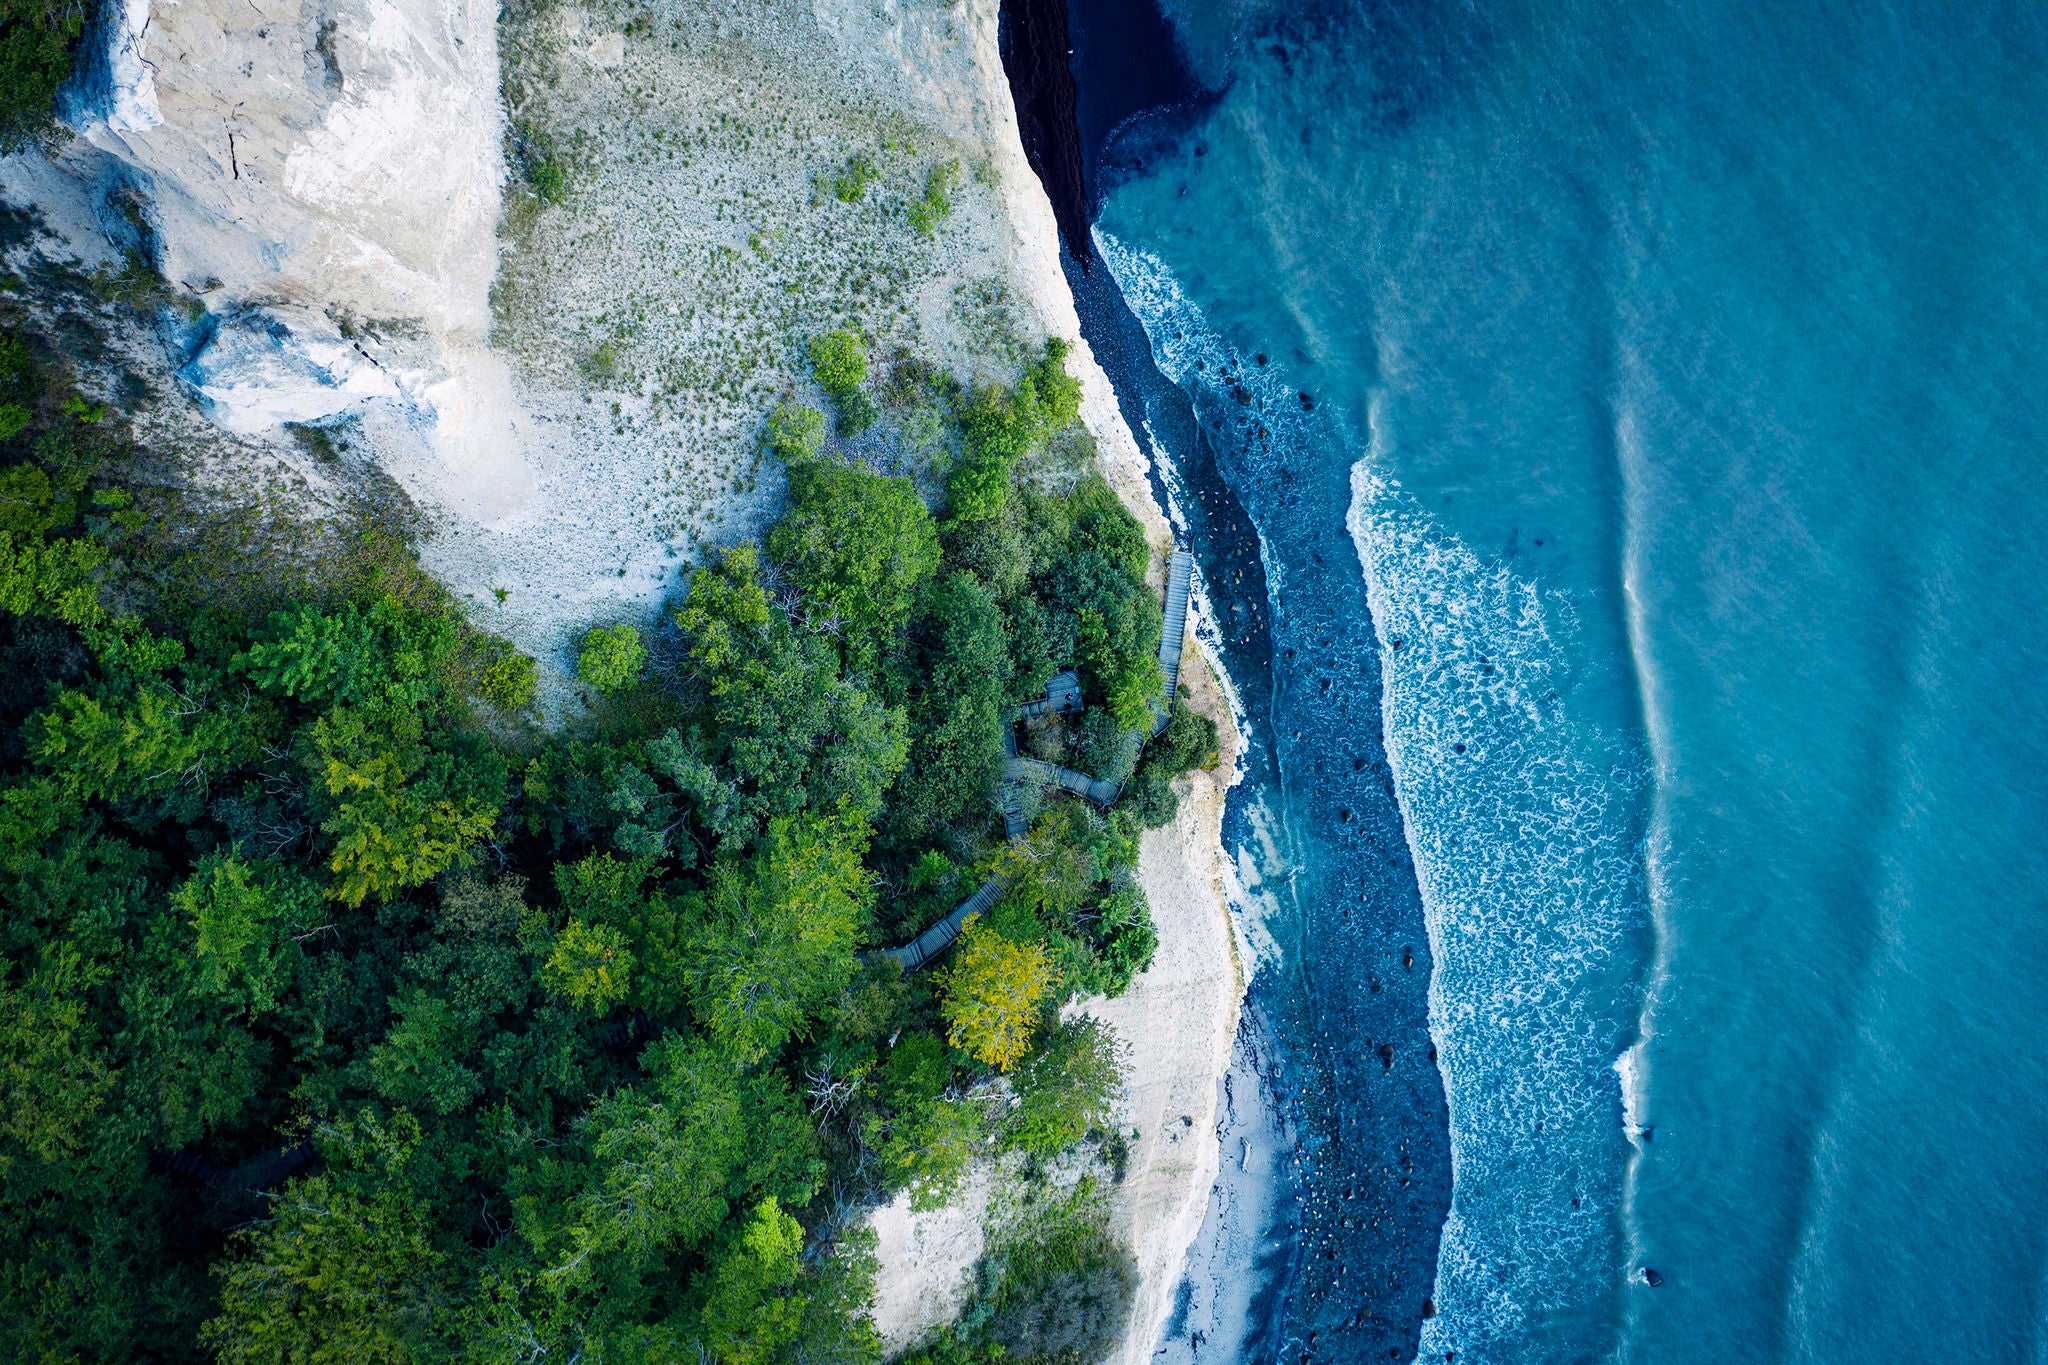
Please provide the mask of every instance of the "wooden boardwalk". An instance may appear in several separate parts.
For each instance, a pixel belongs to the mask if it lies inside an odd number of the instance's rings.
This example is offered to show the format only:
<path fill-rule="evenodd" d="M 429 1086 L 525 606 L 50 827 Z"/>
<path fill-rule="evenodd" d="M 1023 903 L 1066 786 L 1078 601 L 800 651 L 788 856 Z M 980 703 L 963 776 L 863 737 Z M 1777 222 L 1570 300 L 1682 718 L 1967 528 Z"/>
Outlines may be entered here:
<path fill-rule="evenodd" d="M 1078 673 L 1070 669 L 1056 673 L 1049 682 L 1046 697 L 1025 704 L 1014 713 L 1017 717 L 1026 720 L 1037 719 L 1050 714 L 1077 714 L 1084 709 L 1083 695 Z"/>
<path fill-rule="evenodd" d="M 1083 773 L 1027 757 L 1010 758 L 1004 770 L 1004 779 L 1013 782 L 1028 782 L 1047 787 L 1057 787 L 1107 808 L 1117 799 L 1120 789 L 1116 784 L 1092 778 Z"/>
<path fill-rule="evenodd" d="M 1006 836 L 1014 842 L 1028 835 L 1028 824 L 1019 797 L 1025 783 L 1059 788 L 1108 809 L 1121 793 L 1118 785 L 1018 754 L 1014 722 L 1050 714 L 1074 714 L 1084 709 L 1078 675 L 1069 669 L 1053 677 L 1046 698 L 1028 703 L 1006 718 L 1004 736 L 1006 759 L 1002 790 Z M 1177 690 L 1192 579 L 1192 555 L 1177 547 L 1169 558 L 1159 658 L 1164 680 L 1163 696 L 1153 703 L 1155 736 L 1169 723 Z M 885 955 L 902 964 L 906 971 L 917 969 L 952 946 L 968 918 L 991 909 L 1007 887 L 1003 878 L 990 878 L 949 915 L 903 946 L 884 950 Z"/>
<path fill-rule="evenodd" d="M 991 910 L 1007 888 L 1007 881 L 999 876 L 986 881 L 966 900 L 942 920 L 931 926 L 908 944 L 884 950 L 884 955 L 900 963 L 906 972 L 915 970 L 949 948 L 962 931 L 968 918 Z"/>
<path fill-rule="evenodd" d="M 1192 554 L 1176 547 L 1169 561 L 1163 613 L 1163 627 L 1158 657 L 1164 679 L 1162 698 L 1155 705 L 1154 735 L 1160 733 L 1170 721 L 1172 705 L 1177 694 L 1178 680 L 1186 630 L 1186 620 L 1192 584 Z"/>

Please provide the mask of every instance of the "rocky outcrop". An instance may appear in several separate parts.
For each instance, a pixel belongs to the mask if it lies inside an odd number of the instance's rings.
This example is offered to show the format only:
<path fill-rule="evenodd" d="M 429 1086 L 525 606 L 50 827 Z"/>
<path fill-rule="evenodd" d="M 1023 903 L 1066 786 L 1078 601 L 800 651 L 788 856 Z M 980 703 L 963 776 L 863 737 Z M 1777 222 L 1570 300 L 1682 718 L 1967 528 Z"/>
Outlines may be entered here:
<path fill-rule="evenodd" d="M 168 284 L 204 306 L 206 318 L 178 336 L 190 352 L 183 373 L 210 414 L 238 435 L 375 413 L 399 445 L 417 445 L 409 464 L 429 496 L 487 518 L 513 513 L 533 484 L 518 450 L 500 364 L 487 348 L 503 166 L 495 7 L 458 0 L 283 0 L 260 7 L 238 0 L 107 0 L 60 108 L 78 134 L 53 159 L 89 216 L 111 240 L 143 255 Z"/>

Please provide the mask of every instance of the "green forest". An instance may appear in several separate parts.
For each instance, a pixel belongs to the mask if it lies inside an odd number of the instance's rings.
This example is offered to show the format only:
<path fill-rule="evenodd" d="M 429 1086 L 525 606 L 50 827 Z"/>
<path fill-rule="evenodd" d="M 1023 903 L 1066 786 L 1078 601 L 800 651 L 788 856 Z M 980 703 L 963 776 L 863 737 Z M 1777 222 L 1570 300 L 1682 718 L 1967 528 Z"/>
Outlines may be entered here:
<path fill-rule="evenodd" d="M 0 152 L 12 153 L 52 136 L 58 88 L 71 76 L 78 45 L 85 28 L 85 6 L 56 0 L 0 0 Z"/>
<path fill-rule="evenodd" d="M 576 720 L 540 723 L 534 662 L 482 629 L 421 569 L 392 507 L 316 526 L 271 503 L 221 509 L 188 497 L 118 412 L 82 399 L 57 352 L 15 318 L 0 347 L 0 1358 L 44 1362 L 875 1362 L 862 1211 L 905 1190 L 924 1207 L 945 1200 L 976 1157 L 1011 1154 L 1031 1213 L 990 1247 L 967 1312 L 920 1361 L 1088 1360 L 1115 1338 L 1135 1275 L 1105 1228 L 1099 1184 L 1029 1186 L 1059 1155 L 1086 1147 L 1116 1179 L 1117 1040 L 1099 1024 L 1059 1021 L 1064 1001 L 1126 988 L 1155 945 L 1133 866 L 1140 829 L 1172 818 L 1174 776 L 1214 758 L 1215 727 L 1179 705 L 1154 739 L 1159 617 L 1142 530 L 1092 469 L 1059 343 L 1003 386 L 966 386 L 904 357 L 876 376 L 857 334 L 827 334 L 811 351 L 830 414 L 792 399 L 767 420 L 763 443 L 788 469 L 787 509 L 762 540 L 710 555 L 653 623 L 606 622 L 578 642 Z M 1068 665 L 1082 674 L 1087 711 L 1030 726 L 1029 751 L 1125 785 L 1110 812 L 1047 796 L 1027 839 L 1006 843 L 997 801 L 1007 715 Z M 909 404 L 947 414 L 947 456 L 927 488 L 876 472 L 838 443 Z M 917 934 L 998 871 L 1009 890 L 934 967 L 909 975 L 875 950 Z"/>

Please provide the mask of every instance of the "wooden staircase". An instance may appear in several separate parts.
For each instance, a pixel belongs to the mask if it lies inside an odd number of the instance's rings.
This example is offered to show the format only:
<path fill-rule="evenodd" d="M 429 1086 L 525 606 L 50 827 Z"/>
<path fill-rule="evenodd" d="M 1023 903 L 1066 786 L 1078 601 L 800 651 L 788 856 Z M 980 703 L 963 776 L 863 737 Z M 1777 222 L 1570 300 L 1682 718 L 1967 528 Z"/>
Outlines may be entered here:
<path fill-rule="evenodd" d="M 1169 722 L 1177 688 L 1186 629 L 1187 613 L 1191 591 L 1193 562 L 1191 552 L 1176 548 L 1170 556 L 1165 594 L 1163 627 L 1158 657 L 1164 679 L 1163 695 L 1154 706 L 1155 716 L 1153 734 L 1161 732 Z"/>
<path fill-rule="evenodd" d="M 928 928 L 912 941 L 901 946 L 884 950 L 884 955 L 900 963 L 906 972 L 915 970 L 942 953 L 957 939 L 969 918 L 992 909 L 1007 887 L 1006 879 L 993 877 L 986 881 L 966 900 L 943 919 Z"/>
<path fill-rule="evenodd" d="M 1078 676 L 1069 671 L 1056 675 L 1044 700 L 1032 702 L 1005 717 L 1004 740 L 1007 761 L 1003 776 L 1003 812 L 1007 837 L 1015 842 L 1029 833 L 1020 797 L 1024 783 L 1063 789 L 1107 809 L 1121 793 L 1117 785 L 1018 754 L 1014 722 L 1048 714 L 1075 714 L 1083 708 Z M 1177 547 L 1170 556 L 1163 609 L 1162 636 L 1158 656 L 1164 680 L 1163 695 L 1154 702 L 1154 736 L 1168 725 L 1177 691 L 1192 581 L 1192 554 Z M 1006 881 L 998 876 L 983 883 L 964 903 L 909 943 L 882 951 L 909 971 L 917 969 L 945 951 L 956 940 L 968 918 L 993 908 L 1007 887 Z"/>

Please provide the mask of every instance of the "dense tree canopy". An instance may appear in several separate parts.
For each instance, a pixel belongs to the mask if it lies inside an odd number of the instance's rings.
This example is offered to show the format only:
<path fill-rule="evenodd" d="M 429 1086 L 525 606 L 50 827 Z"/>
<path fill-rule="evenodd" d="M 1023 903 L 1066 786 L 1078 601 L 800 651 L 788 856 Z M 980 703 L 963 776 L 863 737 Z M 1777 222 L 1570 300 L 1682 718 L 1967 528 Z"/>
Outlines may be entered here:
<path fill-rule="evenodd" d="M 736 778 L 738 807 L 752 816 L 788 814 L 810 805 L 831 810 L 842 802 L 861 818 L 874 819 L 906 758 L 903 715 L 882 705 L 855 681 L 840 676 L 838 650 L 827 634 L 793 625 L 784 606 L 772 600 L 760 580 L 756 551 L 743 546 L 694 574 L 687 600 L 675 616 L 687 643 L 688 659 L 704 691 L 711 760 Z"/>
<path fill-rule="evenodd" d="M 1150 552 L 1141 529 L 1098 477 L 1086 482 L 1066 499 L 1038 501 L 1033 507 L 1033 524 L 1042 544 L 1035 579 L 1046 613 L 1054 654 L 1069 653 L 1078 662 L 1095 696 L 1125 728 L 1141 725 L 1164 683 L 1157 662 L 1161 622 L 1157 601 L 1145 585 Z"/>
<path fill-rule="evenodd" d="M 848 671 L 871 673 L 880 661 L 892 654 L 910 619 L 918 591 L 940 566 L 940 547 L 931 516 L 907 479 L 878 476 L 856 465 L 800 457 L 789 465 L 789 507 L 768 538 L 768 552 L 791 576 L 806 599 L 829 611 L 839 634 Z"/>
<path fill-rule="evenodd" d="M 1077 665 L 1097 698 L 1131 690 L 1148 611 L 1143 537 L 1096 481 L 1059 494 L 1012 490 L 985 535 L 937 528 L 913 488 L 825 453 L 822 423 L 783 409 L 769 433 L 795 465 L 789 520 L 767 538 L 776 573 L 744 546 L 697 567 L 658 631 L 598 629 L 578 644 L 592 710 L 555 733 L 534 723 L 534 664 L 476 627 L 370 519 L 304 537 L 258 570 L 195 548 L 228 513 L 176 505 L 140 477 L 128 435 L 16 336 L 0 338 L 0 1273 L 0 1357 L 25 1360 L 874 1362 L 866 1263 L 836 1200 L 943 1199 L 979 1155 L 1109 1142 L 1114 1040 L 1055 1018 L 1071 995 L 1124 988 L 1151 953 L 1131 816 L 1054 802 L 1021 847 L 1006 846 L 993 799 L 1008 708 L 1053 665 Z M 910 976 L 870 950 L 943 914 L 992 870 L 1013 886 L 943 972 Z M 1079 1280 L 1048 1285 L 1099 1318 L 1104 1249 L 1091 1242 Z M 1056 360 L 1019 384 L 1041 411 L 1072 413 Z M 1038 1339 L 1020 1289 L 1002 1301 L 1015 1351 Z M 1008 1068 L 1018 1097 L 1010 1118 L 983 1102 Z"/>
<path fill-rule="evenodd" d="M 697 1018 L 731 1055 L 752 1062 L 781 1046 L 848 983 L 854 971 L 853 948 L 868 924 L 872 909 L 872 876 L 861 862 L 869 833 L 865 823 L 844 807 L 834 814 L 778 817 L 771 822 L 747 864 L 724 855 L 711 869 L 700 925 L 692 937 L 689 965 Z"/>
<path fill-rule="evenodd" d="M 920 634 L 910 767 L 894 811 L 898 833 L 908 839 L 928 838 L 939 828 L 962 823 L 986 824 L 995 807 L 995 788 L 1005 758 L 1002 739 L 1009 665 L 1008 643 L 1001 610 L 971 573 L 949 574 L 929 595 Z"/>
<path fill-rule="evenodd" d="M 0 0 L 0 152 L 17 152 L 48 132 L 54 122 L 57 90 L 70 77 L 86 14 L 84 7 L 59 0 Z M 4 415 L 0 415 L 0 430 L 5 428 Z"/>

